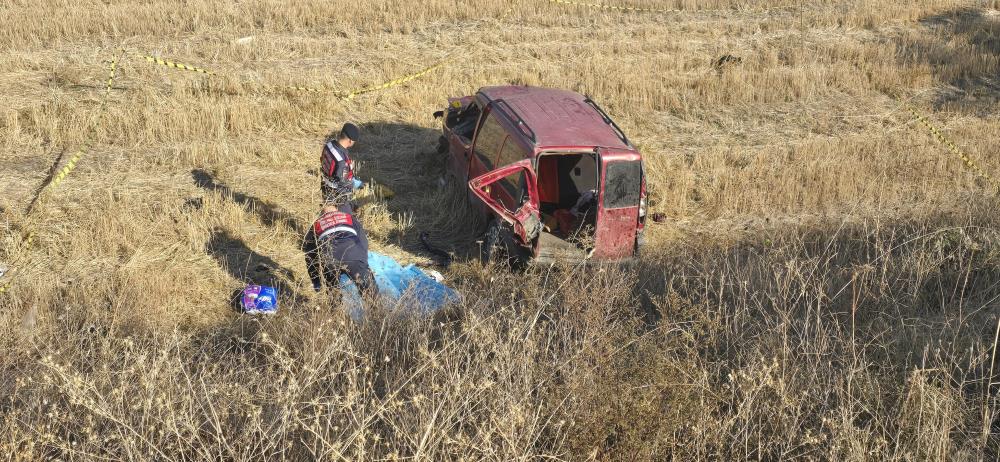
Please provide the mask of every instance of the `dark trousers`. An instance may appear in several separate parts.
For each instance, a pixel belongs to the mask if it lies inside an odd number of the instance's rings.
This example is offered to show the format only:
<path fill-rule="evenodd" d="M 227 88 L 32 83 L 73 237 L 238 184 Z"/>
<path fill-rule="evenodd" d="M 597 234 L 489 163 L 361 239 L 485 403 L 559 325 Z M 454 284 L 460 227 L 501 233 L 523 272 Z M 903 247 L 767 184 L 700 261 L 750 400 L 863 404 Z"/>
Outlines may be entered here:
<path fill-rule="evenodd" d="M 331 188 L 325 181 L 321 181 L 321 194 L 323 202 L 336 205 L 343 211 L 347 213 L 353 213 L 353 206 L 352 202 L 353 198 L 353 188 L 348 186 L 349 187 Z M 344 210 L 343 206 L 349 207 L 348 210 Z"/>
<path fill-rule="evenodd" d="M 367 249 L 357 237 L 352 237 L 325 241 L 320 244 L 320 250 L 322 257 L 323 272 L 327 287 L 336 287 L 339 283 L 339 276 L 344 273 L 353 280 L 363 294 L 377 294 L 378 290 L 374 277 L 367 263 L 368 257 Z"/>

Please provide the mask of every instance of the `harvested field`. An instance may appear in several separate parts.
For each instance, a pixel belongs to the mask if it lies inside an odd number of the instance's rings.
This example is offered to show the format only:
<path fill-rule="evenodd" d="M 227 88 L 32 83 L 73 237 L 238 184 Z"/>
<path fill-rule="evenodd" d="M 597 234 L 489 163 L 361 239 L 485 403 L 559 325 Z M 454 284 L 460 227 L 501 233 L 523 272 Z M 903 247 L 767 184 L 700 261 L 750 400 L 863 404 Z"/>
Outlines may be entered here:
<path fill-rule="evenodd" d="M 519 2 L 446 0 L 396 1 L 6 1 L 0 13 L 0 264 L 8 267 L 0 310 L 0 452 L 4 459 L 643 460 L 983 460 L 1000 456 L 996 359 L 1000 306 L 1000 234 L 996 189 L 1000 175 L 1000 12 L 995 1 L 927 0 L 622 0 L 605 4 L 672 11 L 631 11 L 541 0 Z M 559 87 L 587 93 L 603 106 L 644 153 L 653 212 L 666 220 L 647 226 L 647 248 L 635 264 L 543 268 L 516 275 L 475 261 L 478 224 L 457 188 L 441 185 L 440 124 L 430 115 L 451 97 L 472 94 L 481 86 L 507 84 Z M 365 196 L 361 213 L 374 249 L 408 263 L 431 258 L 417 238 L 423 230 L 457 258 L 444 275 L 466 300 L 428 320 L 401 315 L 407 304 L 375 310 L 365 322 L 353 323 L 333 301 L 312 292 L 299 245 L 320 204 L 318 161 L 323 140 L 346 120 L 360 124 L 363 137 L 353 150 L 360 177 L 394 189 L 393 200 Z M 236 314 L 230 297 L 248 281 L 273 283 L 285 294 L 278 316 L 260 319 Z M 344 100 L 332 92 L 368 88 L 448 61 L 413 80 Z M 916 119 L 911 106 L 973 162 L 973 169 Z M 151 64 L 144 54 L 206 69 L 210 74 Z M 31 213 L 24 214 L 39 188 L 54 177 Z M 117 74 L 106 91 L 112 60 Z"/>

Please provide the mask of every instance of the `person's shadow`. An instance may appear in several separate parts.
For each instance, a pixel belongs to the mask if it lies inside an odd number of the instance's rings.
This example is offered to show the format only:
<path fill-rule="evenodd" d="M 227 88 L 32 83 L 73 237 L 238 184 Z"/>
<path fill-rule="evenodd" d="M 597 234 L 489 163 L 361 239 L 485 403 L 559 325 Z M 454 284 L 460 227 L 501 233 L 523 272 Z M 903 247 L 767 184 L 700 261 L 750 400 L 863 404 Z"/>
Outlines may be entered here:
<path fill-rule="evenodd" d="M 989 9 L 975 7 L 960 7 L 928 15 L 918 21 L 923 27 L 919 34 L 901 34 L 896 40 L 900 50 L 897 59 L 902 66 L 930 65 L 930 72 L 939 82 L 934 91 L 933 104 L 936 110 L 955 110 L 984 116 L 996 113 L 997 103 L 1000 99 L 1000 84 L 996 77 L 998 69 L 997 58 L 1000 54 L 1000 34 L 997 34 L 998 25 Z"/>
<path fill-rule="evenodd" d="M 448 155 L 436 152 L 441 134 L 440 129 L 433 129 L 412 124 L 382 121 L 361 124 L 362 138 L 351 152 L 355 161 L 361 164 L 356 175 L 365 182 L 374 181 L 395 191 L 394 197 L 386 202 L 386 208 L 394 216 L 406 218 L 410 225 L 407 229 L 395 230 L 384 237 L 407 251 L 437 261 L 463 261 L 479 253 L 476 243 L 481 225 L 467 200 L 467 185 L 447 183 L 445 167 Z"/>
<path fill-rule="evenodd" d="M 268 226 L 274 226 L 281 224 L 298 233 L 304 235 L 307 227 L 294 216 L 272 202 L 242 193 L 234 190 L 225 184 L 220 182 L 210 173 L 202 169 L 195 169 L 191 172 L 194 183 L 205 190 L 218 192 L 224 197 L 246 207 L 258 215 L 263 223 Z"/>
<path fill-rule="evenodd" d="M 215 229 L 205 245 L 206 252 L 216 259 L 220 266 L 228 272 L 235 278 L 247 284 L 254 284 L 273 287 L 278 290 L 279 306 L 298 302 L 305 299 L 294 290 L 295 281 L 293 272 L 266 256 L 252 250 L 241 240 L 224 229 Z M 242 292 L 242 287 L 233 293 L 231 299 L 234 309 L 240 310 L 239 299 Z"/>

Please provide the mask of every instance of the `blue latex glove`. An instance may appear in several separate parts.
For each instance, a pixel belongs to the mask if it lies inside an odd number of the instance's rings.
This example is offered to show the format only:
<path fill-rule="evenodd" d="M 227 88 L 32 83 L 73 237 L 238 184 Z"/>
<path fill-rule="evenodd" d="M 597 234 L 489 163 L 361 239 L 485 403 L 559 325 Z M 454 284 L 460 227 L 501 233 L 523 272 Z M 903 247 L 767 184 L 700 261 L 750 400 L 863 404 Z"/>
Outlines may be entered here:
<path fill-rule="evenodd" d="M 356 178 L 352 179 L 353 183 L 353 187 L 355 190 L 360 189 L 363 185 L 364 183 L 360 180 Z"/>

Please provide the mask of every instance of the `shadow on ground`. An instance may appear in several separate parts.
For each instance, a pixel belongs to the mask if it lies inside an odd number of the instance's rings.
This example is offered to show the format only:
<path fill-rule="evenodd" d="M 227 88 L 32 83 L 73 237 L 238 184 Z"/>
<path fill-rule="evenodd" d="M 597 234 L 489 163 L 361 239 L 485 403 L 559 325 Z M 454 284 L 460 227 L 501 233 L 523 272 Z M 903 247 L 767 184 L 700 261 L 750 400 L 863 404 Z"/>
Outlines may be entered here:
<path fill-rule="evenodd" d="M 440 130 L 411 124 L 392 122 L 374 122 L 361 125 L 362 136 L 360 141 L 352 150 L 352 154 L 359 167 L 356 175 L 365 182 L 373 180 L 392 189 L 396 196 L 385 204 L 395 220 L 412 223 L 401 232 L 397 231 L 388 235 L 390 242 L 411 253 L 429 258 L 436 257 L 420 242 L 420 234 L 426 231 L 430 243 L 437 248 L 454 255 L 457 260 L 464 260 L 476 255 L 476 242 L 481 226 L 467 201 L 464 186 L 445 183 L 445 156 L 436 152 Z M 427 116 L 428 125 L 435 122 L 429 112 Z"/>
<path fill-rule="evenodd" d="M 294 289 L 294 275 L 292 271 L 282 266 L 271 258 L 253 251 L 240 239 L 224 229 L 215 229 L 205 247 L 206 252 L 216 259 L 220 266 L 236 279 L 241 281 L 245 284 L 255 284 L 269 286 L 277 288 L 279 293 L 279 305 L 287 305 L 304 300 Z M 242 287 L 233 293 L 232 301 L 234 309 L 238 309 L 238 295 L 242 292 Z"/>
<path fill-rule="evenodd" d="M 219 193 L 226 198 L 242 205 L 257 215 L 265 225 L 270 226 L 284 225 L 296 233 L 304 235 L 308 225 L 301 222 L 294 216 L 272 202 L 234 190 L 225 184 L 219 181 L 210 173 L 201 169 L 195 169 L 191 172 L 194 183 L 205 190 Z"/>
<path fill-rule="evenodd" d="M 978 8 L 958 8 L 922 18 L 920 22 L 924 27 L 922 33 L 900 36 L 897 41 L 900 62 L 905 65 L 929 63 L 936 78 L 943 84 L 933 99 L 935 108 L 957 110 L 982 115 L 995 113 L 1000 97 L 1000 11 Z"/>

